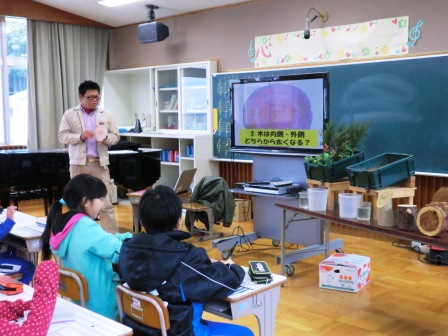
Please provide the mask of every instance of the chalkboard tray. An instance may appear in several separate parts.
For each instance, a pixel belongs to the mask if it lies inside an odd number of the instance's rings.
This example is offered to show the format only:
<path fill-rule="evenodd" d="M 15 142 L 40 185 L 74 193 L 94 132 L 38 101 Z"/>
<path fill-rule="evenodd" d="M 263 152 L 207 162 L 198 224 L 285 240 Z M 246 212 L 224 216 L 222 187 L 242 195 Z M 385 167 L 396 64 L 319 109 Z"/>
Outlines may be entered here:
<path fill-rule="evenodd" d="M 333 163 L 328 165 L 320 165 L 308 163 L 304 162 L 307 178 L 309 179 L 326 182 L 333 182 L 340 181 L 348 176 L 347 167 L 355 164 L 360 162 L 364 160 L 364 151 L 360 151 L 349 157 Z"/>
<path fill-rule="evenodd" d="M 370 189 L 376 189 L 383 188 L 405 179 L 415 174 L 414 155 L 393 153 L 385 153 L 372 158 L 371 158 L 360 163 L 349 166 L 347 170 L 350 182 L 350 185 Z"/>

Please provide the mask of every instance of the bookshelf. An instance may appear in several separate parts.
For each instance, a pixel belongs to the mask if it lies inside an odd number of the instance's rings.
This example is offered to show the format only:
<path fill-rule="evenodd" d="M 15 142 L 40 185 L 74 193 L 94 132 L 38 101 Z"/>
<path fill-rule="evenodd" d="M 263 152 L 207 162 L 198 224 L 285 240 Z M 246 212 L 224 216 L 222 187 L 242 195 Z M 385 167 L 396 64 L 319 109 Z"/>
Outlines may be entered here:
<path fill-rule="evenodd" d="M 210 175 L 219 176 L 219 162 L 211 160 L 213 151 L 212 144 L 212 136 L 205 134 L 187 134 L 149 133 L 124 133 L 120 135 L 130 141 L 138 142 L 147 147 L 158 148 L 168 152 L 167 159 L 161 153 L 161 177 L 155 185 L 162 184 L 170 186 L 174 186 L 181 171 L 194 168 L 198 168 L 193 183 L 195 186 L 202 177 Z M 169 152 L 177 152 L 177 159 L 171 160 Z"/>

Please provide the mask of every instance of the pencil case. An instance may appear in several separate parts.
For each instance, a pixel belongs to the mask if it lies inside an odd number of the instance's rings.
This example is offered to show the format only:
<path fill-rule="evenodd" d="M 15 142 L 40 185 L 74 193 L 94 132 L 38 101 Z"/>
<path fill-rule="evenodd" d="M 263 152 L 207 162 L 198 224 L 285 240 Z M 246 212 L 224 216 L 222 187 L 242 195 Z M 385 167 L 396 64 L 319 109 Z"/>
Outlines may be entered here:
<path fill-rule="evenodd" d="M 249 266 L 248 273 L 251 279 L 254 283 L 261 284 L 266 284 L 271 282 L 272 280 L 272 275 L 270 270 L 266 262 L 262 261 L 249 261 Z"/>
<path fill-rule="evenodd" d="M 0 275 L 0 293 L 7 295 L 11 295 L 18 294 L 23 292 L 23 283 L 12 278 L 6 275 Z"/>

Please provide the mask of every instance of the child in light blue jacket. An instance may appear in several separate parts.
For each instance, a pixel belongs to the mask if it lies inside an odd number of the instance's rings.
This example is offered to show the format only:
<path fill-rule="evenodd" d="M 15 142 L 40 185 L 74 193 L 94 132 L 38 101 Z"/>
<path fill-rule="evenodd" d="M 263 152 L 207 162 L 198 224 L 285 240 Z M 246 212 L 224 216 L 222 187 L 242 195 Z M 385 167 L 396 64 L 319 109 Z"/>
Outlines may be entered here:
<path fill-rule="evenodd" d="M 103 200 L 107 193 L 106 185 L 99 179 L 87 174 L 80 174 L 71 179 L 64 190 L 63 199 L 54 203 L 49 210 L 46 227 L 42 236 L 42 244 L 43 260 L 50 259 L 52 253 L 61 259 L 62 266 L 82 273 L 87 279 L 89 290 L 89 299 L 87 303 L 87 308 L 109 318 L 118 320 L 118 312 L 115 294 L 115 288 L 117 284 L 118 276 L 113 270 L 112 263 L 117 263 L 123 239 L 132 237 L 131 233 L 119 234 L 111 234 L 104 231 L 94 220 L 103 205 Z M 67 205 L 69 211 L 62 213 L 62 205 Z"/>

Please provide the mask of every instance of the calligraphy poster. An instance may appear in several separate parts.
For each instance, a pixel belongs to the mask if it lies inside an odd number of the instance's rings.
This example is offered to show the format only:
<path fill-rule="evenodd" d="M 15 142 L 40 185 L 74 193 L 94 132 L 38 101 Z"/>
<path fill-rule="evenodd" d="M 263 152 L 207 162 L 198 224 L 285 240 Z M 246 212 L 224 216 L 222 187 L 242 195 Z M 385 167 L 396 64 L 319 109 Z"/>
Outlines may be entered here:
<path fill-rule="evenodd" d="M 255 67 L 285 66 L 295 64 L 308 63 L 379 57 L 408 54 L 408 34 L 409 16 L 375 20 L 347 25 L 322 28 L 310 29 L 311 36 L 306 40 L 303 35 L 304 31 L 300 31 L 257 37 L 255 39 Z"/>

